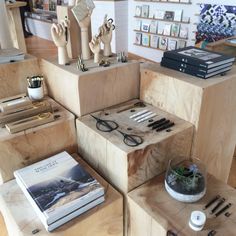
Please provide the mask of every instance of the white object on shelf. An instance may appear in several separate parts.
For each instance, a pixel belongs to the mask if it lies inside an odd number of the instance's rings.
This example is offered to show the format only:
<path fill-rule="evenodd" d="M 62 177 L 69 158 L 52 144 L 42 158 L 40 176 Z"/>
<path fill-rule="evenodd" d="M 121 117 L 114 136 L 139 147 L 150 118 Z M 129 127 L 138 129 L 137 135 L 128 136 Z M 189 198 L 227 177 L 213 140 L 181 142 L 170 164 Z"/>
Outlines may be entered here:
<path fill-rule="evenodd" d="M 191 214 L 190 218 L 189 223 L 190 228 L 195 231 L 201 231 L 203 228 L 205 224 L 206 220 L 206 216 L 204 212 L 198 211 L 193 211 Z"/>
<path fill-rule="evenodd" d="M 43 86 L 36 88 L 29 88 L 29 87 L 27 88 L 28 92 L 28 95 L 31 100 L 39 100 L 43 99 L 44 95 Z"/>

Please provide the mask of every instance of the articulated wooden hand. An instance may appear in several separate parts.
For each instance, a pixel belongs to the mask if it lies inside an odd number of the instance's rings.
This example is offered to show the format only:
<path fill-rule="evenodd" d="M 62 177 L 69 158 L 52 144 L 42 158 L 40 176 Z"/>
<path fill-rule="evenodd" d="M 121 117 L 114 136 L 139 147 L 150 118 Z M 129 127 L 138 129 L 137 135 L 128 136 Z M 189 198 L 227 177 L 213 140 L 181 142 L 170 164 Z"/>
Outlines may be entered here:
<path fill-rule="evenodd" d="M 54 23 L 51 28 L 51 33 L 53 40 L 55 44 L 58 48 L 58 62 L 60 65 L 64 65 L 68 63 L 69 61 L 68 55 L 66 47 L 68 40 L 68 36 L 69 29 L 68 31 L 69 25 L 69 21 L 67 20 L 65 20 L 60 23 L 61 24 L 56 24 Z"/>
<path fill-rule="evenodd" d="M 101 55 L 99 55 L 101 48 L 101 41 L 100 37 L 96 36 L 94 36 L 89 44 L 89 46 L 91 50 L 94 54 L 94 63 L 99 63 L 100 58 L 98 57 Z"/>

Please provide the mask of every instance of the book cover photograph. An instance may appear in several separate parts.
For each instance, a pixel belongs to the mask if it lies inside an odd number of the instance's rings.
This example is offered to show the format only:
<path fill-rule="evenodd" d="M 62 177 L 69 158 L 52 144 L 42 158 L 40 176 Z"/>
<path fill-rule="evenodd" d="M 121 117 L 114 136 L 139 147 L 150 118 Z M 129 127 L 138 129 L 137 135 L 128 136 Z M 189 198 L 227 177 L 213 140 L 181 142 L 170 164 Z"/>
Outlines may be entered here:
<path fill-rule="evenodd" d="M 69 207 L 76 208 L 83 206 L 85 204 L 104 194 L 104 190 L 100 183 L 95 179 L 77 162 L 67 153 L 63 152 L 52 157 L 14 172 L 15 177 L 22 183 L 41 211 L 50 218 L 52 212 L 55 217 L 58 212 L 63 215 L 62 213 L 67 211 Z M 87 196 L 89 200 L 86 200 Z M 76 205 L 76 207 L 72 207 Z"/>

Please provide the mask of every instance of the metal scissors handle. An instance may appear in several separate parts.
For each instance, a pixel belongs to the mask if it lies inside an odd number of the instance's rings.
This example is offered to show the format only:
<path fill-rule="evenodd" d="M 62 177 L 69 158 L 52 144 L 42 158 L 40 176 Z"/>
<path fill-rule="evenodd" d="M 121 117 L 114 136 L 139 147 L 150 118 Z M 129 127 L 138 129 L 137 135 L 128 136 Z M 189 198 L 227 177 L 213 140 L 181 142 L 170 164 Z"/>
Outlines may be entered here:
<path fill-rule="evenodd" d="M 118 130 L 117 131 L 121 134 L 122 134 L 124 138 L 123 141 L 126 145 L 133 147 L 137 146 L 143 143 L 143 139 L 139 136 L 135 135 L 131 135 Z"/>

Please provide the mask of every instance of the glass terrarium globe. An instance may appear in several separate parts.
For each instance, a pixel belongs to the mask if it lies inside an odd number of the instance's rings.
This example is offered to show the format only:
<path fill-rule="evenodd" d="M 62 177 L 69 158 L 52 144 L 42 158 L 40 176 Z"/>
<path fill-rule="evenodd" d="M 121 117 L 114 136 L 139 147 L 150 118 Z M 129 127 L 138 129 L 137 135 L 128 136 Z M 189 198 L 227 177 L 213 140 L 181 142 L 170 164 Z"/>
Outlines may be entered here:
<path fill-rule="evenodd" d="M 166 174 L 165 179 L 165 187 L 168 193 L 175 199 L 182 202 L 195 202 L 201 199 L 205 195 L 206 191 L 206 169 L 204 165 L 200 163 L 197 159 L 193 161 L 184 161 L 178 164 L 172 160 L 170 160 Z"/>

